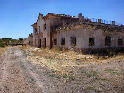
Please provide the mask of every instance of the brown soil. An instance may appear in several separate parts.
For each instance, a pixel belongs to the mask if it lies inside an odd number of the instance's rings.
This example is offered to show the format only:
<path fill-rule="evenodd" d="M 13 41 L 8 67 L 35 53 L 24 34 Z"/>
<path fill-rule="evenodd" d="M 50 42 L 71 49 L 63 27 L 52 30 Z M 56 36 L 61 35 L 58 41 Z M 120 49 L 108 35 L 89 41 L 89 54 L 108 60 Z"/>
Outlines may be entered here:
<path fill-rule="evenodd" d="M 4 60 L 0 60 L 0 93 L 42 93 L 41 90 L 42 92 L 41 86 L 40 88 L 34 80 L 33 77 L 30 72 L 30 71 L 27 70 L 27 66 L 26 66 L 25 62 L 28 62 L 25 57 L 24 57 L 22 52 L 17 48 L 9 48 L 8 51 L 7 50 L 4 56 L 2 56 L 2 59 Z"/>

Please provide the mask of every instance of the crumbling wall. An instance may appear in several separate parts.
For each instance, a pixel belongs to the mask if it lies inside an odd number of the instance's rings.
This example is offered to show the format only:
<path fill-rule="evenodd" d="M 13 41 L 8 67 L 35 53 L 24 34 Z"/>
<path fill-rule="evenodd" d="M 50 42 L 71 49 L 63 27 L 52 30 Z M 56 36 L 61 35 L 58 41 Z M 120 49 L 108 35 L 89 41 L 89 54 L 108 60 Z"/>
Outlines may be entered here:
<path fill-rule="evenodd" d="M 70 49 L 71 48 L 75 48 L 79 49 L 86 48 L 101 48 L 116 47 L 124 47 L 124 30 L 120 31 L 117 31 L 117 29 L 113 29 L 113 31 L 109 31 L 110 29 L 103 30 L 102 28 L 98 28 L 97 26 L 88 25 L 84 24 L 85 25 L 81 24 L 83 25 L 78 25 L 70 28 L 68 27 L 56 30 L 56 35 L 55 33 L 54 38 L 58 39 L 57 40 L 57 46 L 62 48 L 62 47 Z M 111 38 L 111 46 L 106 46 L 105 43 L 105 38 L 108 36 L 112 37 Z M 72 37 L 76 37 L 76 46 L 72 46 L 70 40 L 71 42 L 70 38 Z M 89 38 L 93 38 L 94 40 L 94 46 L 89 46 Z M 119 46 L 118 43 L 118 39 L 121 38 L 123 39 L 123 45 Z M 65 38 L 65 45 L 61 45 L 61 39 L 64 38 Z"/>

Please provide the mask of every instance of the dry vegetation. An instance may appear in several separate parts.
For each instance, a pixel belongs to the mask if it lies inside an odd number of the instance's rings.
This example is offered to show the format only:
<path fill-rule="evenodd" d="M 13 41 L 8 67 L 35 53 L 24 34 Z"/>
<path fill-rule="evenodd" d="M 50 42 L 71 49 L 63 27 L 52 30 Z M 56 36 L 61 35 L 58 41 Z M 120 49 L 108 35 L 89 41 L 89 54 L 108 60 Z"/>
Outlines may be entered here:
<path fill-rule="evenodd" d="M 6 48 L 1 48 L 0 46 L 0 56 L 4 53 Z"/>
<path fill-rule="evenodd" d="M 66 72 L 66 75 L 69 69 L 64 69 L 67 67 L 82 67 L 86 66 L 83 64 L 103 64 L 118 60 L 122 59 L 123 61 L 124 59 L 124 55 L 120 55 L 111 57 L 109 58 L 105 57 L 101 57 L 97 58 L 99 57 L 92 55 L 84 55 L 70 50 L 66 51 L 68 50 L 61 50 L 54 48 L 55 49 L 51 49 L 45 48 L 47 49 L 41 49 L 28 46 L 23 46 L 22 49 L 24 49 L 28 52 L 26 53 L 29 54 L 28 58 L 32 60 L 35 60 L 34 63 L 37 64 L 45 65 L 46 66 L 53 70 L 57 71 L 62 74 L 64 73 L 65 74 Z M 30 53 L 32 53 L 32 56 L 30 56 Z"/>
<path fill-rule="evenodd" d="M 80 67 L 82 66 L 81 63 L 85 63 L 89 62 L 90 64 L 90 60 L 96 60 L 92 58 L 94 57 L 89 55 L 84 55 L 77 53 L 73 51 L 69 51 L 65 50 L 62 51 L 58 49 L 47 49 L 49 48 L 44 49 L 34 48 L 32 46 L 32 48 L 28 46 L 29 47 L 24 46 L 23 49 L 26 49 L 29 54 L 31 53 L 35 56 L 28 56 L 29 59 L 35 60 L 37 60 L 33 62 L 36 64 L 41 64 L 46 66 L 53 70 L 57 71 L 62 74 L 64 73 L 64 74 L 68 72 L 69 71 L 66 71 L 65 67 L 76 67 L 74 66 Z M 40 62 L 36 62 L 39 60 L 40 60 Z"/>
<path fill-rule="evenodd" d="M 43 66 L 41 67 L 46 67 L 52 72 L 47 72 L 47 76 L 48 75 L 54 79 L 60 80 L 62 84 L 63 83 L 65 84 L 62 86 L 66 86 L 69 89 L 75 92 L 79 91 L 79 93 L 83 93 L 80 91 L 84 91 L 85 93 L 100 92 L 109 93 L 107 92 L 116 93 L 123 93 L 124 91 L 124 55 L 117 55 L 110 58 L 106 57 L 102 57 L 98 58 L 97 56 L 89 55 L 83 55 L 73 51 L 68 50 L 70 51 L 65 50 L 61 51 L 58 49 L 41 49 L 28 46 L 21 47 L 25 52 L 27 56 L 27 57 L 33 64 Z M 70 92 L 68 93 L 72 93 L 74 92 Z M 60 83 L 58 86 L 61 85 Z M 71 86 L 68 85 L 72 84 L 71 85 Z"/>

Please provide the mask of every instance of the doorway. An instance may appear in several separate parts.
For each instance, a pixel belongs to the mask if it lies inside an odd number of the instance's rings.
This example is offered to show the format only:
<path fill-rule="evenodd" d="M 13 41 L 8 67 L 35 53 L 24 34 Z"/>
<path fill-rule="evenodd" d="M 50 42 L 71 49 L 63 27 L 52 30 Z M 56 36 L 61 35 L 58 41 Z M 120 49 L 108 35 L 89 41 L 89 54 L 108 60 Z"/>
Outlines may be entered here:
<path fill-rule="evenodd" d="M 44 46 L 46 49 L 46 38 L 44 38 Z"/>
<path fill-rule="evenodd" d="M 41 48 L 41 39 L 39 39 L 39 46 L 37 47 Z"/>

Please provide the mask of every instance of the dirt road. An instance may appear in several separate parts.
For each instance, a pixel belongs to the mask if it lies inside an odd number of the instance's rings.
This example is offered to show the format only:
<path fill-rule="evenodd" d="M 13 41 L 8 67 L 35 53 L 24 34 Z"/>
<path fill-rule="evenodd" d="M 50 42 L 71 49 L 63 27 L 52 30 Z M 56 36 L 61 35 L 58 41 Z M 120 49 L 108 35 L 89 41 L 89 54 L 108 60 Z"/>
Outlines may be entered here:
<path fill-rule="evenodd" d="M 1 60 L 0 61 L 0 93 L 44 93 L 42 92 L 43 90 L 43 84 L 36 81 L 35 81 L 37 77 L 37 75 L 31 71 L 32 67 L 29 65 L 27 60 L 25 56 L 24 56 L 22 51 L 17 48 L 9 48 L 8 50 L 3 57 L 5 59 Z"/>

